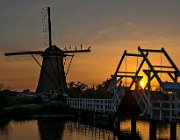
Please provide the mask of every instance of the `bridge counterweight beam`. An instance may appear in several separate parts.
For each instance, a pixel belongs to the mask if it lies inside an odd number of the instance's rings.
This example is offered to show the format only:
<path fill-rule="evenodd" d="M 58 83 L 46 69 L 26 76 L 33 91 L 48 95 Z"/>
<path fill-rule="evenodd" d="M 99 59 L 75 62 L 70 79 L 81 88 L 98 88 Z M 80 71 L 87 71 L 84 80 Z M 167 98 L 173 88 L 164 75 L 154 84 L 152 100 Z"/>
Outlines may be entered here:
<path fill-rule="evenodd" d="M 179 69 L 177 67 L 168 54 L 163 47 L 162 50 L 164 54 L 169 61 L 172 66 L 173 66 L 175 70 L 179 75 Z"/>
<path fill-rule="evenodd" d="M 109 92 L 110 88 L 114 83 L 115 82 L 118 82 L 114 80 L 116 80 L 116 78 L 117 74 L 122 63 L 124 59 L 126 54 L 127 54 L 127 51 L 125 50 L 118 65 L 116 70 L 113 76 L 112 75 L 112 80 L 108 89 Z M 118 83 L 116 83 L 116 84 L 117 84 Z"/>
<path fill-rule="evenodd" d="M 126 53 L 126 56 L 130 56 L 139 57 L 144 57 L 140 54 L 138 54 Z"/>
<path fill-rule="evenodd" d="M 153 67 L 160 68 L 173 68 L 175 67 L 169 66 L 163 66 L 153 65 Z"/>
<path fill-rule="evenodd" d="M 142 50 L 140 51 L 147 52 L 151 52 L 158 53 L 163 52 L 162 48 L 161 50 L 147 49 L 142 49 L 143 48 L 138 47 L 139 50 L 139 48 Z"/>
<path fill-rule="evenodd" d="M 144 71 L 144 72 L 147 75 L 147 78 L 148 78 L 147 84 L 145 85 L 145 89 L 146 89 L 146 86 L 148 88 L 148 92 L 150 92 L 151 89 L 151 83 L 150 82 L 154 78 L 153 76 L 151 77 L 151 72 L 150 71 Z M 151 78 L 153 78 L 151 79 Z"/>
<path fill-rule="evenodd" d="M 171 73 L 172 72 L 167 72 L 171 79 L 175 82 L 177 82 L 177 80 L 176 75 L 174 78 Z"/>
<path fill-rule="evenodd" d="M 153 79 L 155 76 L 156 75 L 152 75 L 151 77 L 151 71 L 147 70 L 144 70 L 144 73 L 147 75 L 148 79 L 147 84 L 145 86 L 145 90 L 148 85 L 148 91 L 150 91 L 151 87 L 150 83 Z"/>
<path fill-rule="evenodd" d="M 130 89 L 129 87 L 130 90 L 133 85 L 136 79 L 135 77 L 137 77 L 145 61 L 145 60 L 144 58 L 141 62 L 141 64 L 139 66 L 138 70 L 136 72 L 135 76 L 132 81 L 130 85 Z M 146 53 L 145 55 L 147 58 L 148 54 L 148 53 Z"/>
<path fill-rule="evenodd" d="M 131 74 L 135 74 L 137 72 L 126 72 L 122 71 L 117 73 L 121 73 L 128 74 L 126 73 Z"/>
<path fill-rule="evenodd" d="M 143 51 L 144 50 L 139 47 L 138 48 L 139 52 L 143 55 L 146 62 L 149 66 L 151 70 L 154 74 L 157 80 L 161 86 L 162 88 L 162 83 L 160 78 L 157 73 L 154 69 L 150 62 L 147 58 Z"/>
<path fill-rule="evenodd" d="M 122 63 L 124 59 L 127 52 L 126 50 L 125 50 L 121 59 L 116 70 L 114 75 L 118 75 L 117 74 Z"/>

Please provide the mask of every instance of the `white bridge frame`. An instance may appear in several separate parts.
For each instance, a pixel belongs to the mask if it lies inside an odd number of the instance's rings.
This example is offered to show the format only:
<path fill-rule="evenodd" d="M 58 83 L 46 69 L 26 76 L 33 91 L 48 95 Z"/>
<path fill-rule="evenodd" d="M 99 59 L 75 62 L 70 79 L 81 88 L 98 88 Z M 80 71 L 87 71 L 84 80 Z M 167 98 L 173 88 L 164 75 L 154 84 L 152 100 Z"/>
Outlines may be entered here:
<path fill-rule="evenodd" d="M 113 113 L 117 112 L 117 109 L 121 101 L 118 96 L 119 95 L 114 95 L 112 99 L 99 99 L 83 98 L 67 98 L 67 103 L 71 108 L 81 110 L 97 112 L 102 113 L 111 114 L 115 114 Z"/>

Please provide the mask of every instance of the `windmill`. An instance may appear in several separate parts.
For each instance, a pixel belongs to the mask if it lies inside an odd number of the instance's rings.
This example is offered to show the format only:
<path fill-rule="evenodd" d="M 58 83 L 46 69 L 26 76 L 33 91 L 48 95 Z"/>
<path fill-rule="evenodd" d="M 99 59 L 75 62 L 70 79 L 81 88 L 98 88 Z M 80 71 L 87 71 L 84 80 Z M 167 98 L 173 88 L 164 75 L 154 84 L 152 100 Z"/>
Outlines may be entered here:
<path fill-rule="evenodd" d="M 51 30 L 50 8 L 51 7 L 48 7 L 44 9 L 46 9 L 47 19 L 48 39 L 48 47 L 43 51 L 31 51 L 15 52 L 11 52 L 5 53 L 5 56 L 16 56 L 29 55 L 33 57 L 33 58 L 41 68 L 40 73 L 39 79 L 37 87 L 36 92 L 40 93 L 44 92 L 57 91 L 66 92 L 67 87 L 66 80 L 66 75 L 64 69 L 64 58 L 68 56 L 72 56 L 73 59 L 74 53 L 77 53 L 90 52 L 90 47 L 85 49 L 83 49 L 82 45 L 80 49 L 74 48 L 76 49 L 68 49 L 63 50 L 59 48 L 55 45 L 52 45 Z M 38 55 L 42 57 L 43 58 L 42 62 L 42 66 L 39 62 L 35 56 Z"/>

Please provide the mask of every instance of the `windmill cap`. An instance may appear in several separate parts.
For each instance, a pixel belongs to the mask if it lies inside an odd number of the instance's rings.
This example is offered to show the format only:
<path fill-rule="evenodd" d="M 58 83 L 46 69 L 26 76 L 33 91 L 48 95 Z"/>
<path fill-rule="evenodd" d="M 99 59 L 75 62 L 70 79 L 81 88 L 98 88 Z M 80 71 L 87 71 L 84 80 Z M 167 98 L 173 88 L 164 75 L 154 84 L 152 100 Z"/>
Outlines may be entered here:
<path fill-rule="evenodd" d="M 55 45 L 53 45 L 49 47 L 43 52 L 42 56 L 64 56 L 64 52 Z"/>

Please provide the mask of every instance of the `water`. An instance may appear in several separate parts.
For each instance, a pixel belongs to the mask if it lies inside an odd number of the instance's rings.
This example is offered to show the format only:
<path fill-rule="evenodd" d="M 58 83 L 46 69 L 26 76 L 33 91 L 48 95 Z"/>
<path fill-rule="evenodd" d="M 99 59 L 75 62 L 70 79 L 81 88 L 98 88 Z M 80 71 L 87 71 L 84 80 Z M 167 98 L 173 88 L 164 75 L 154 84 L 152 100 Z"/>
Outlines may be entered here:
<path fill-rule="evenodd" d="M 129 139 L 131 135 L 130 128 L 131 130 L 131 124 L 130 120 L 126 120 L 121 122 L 121 131 L 118 135 L 111 130 L 107 128 L 101 128 L 88 125 L 78 122 L 72 121 L 68 121 L 53 119 L 44 120 L 40 120 L 18 121 L 11 121 L 6 124 L 1 124 L 0 127 L 0 140 L 118 140 Z M 150 126 L 149 128 L 150 124 L 149 122 L 141 121 L 137 121 L 137 125 L 136 134 L 132 139 L 146 140 L 150 139 L 149 132 Z M 170 125 L 167 123 L 158 123 L 157 126 L 156 137 L 157 139 L 166 140 L 170 139 Z M 176 129 L 177 133 L 176 136 L 177 140 L 180 140 L 180 124 L 177 124 Z"/>

